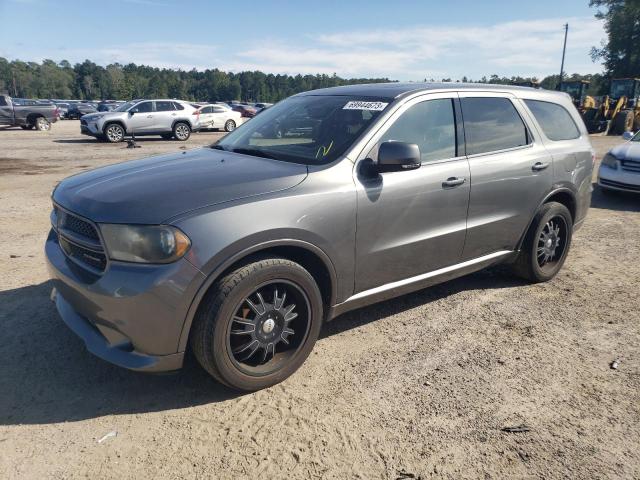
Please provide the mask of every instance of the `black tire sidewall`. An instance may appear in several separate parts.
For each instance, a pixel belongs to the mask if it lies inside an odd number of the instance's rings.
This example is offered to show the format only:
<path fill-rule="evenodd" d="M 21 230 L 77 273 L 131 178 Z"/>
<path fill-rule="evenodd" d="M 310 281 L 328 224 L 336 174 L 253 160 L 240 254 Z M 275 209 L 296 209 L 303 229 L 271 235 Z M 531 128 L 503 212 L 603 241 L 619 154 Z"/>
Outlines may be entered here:
<path fill-rule="evenodd" d="M 232 120 L 227 120 L 229 121 L 225 122 L 224 130 L 227 132 L 231 132 L 231 131 L 235 130 L 236 126 L 237 126 L 235 122 Z M 233 128 L 232 129 L 228 129 L 227 125 L 230 125 L 228 124 L 233 124 Z"/>
<path fill-rule="evenodd" d="M 527 254 L 530 268 L 535 280 L 541 282 L 550 280 L 560 271 L 568 255 L 571 246 L 573 229 L 573 223 L 571 214 L 565 206 L 559 203 L 553 202 L 545 204 L 536 217 L 535 229 L 531 229 L 533 234 L 528 240 L 527 245 L 528 250 Z M 566 224 L 567 230 L 567 237 L 565 243 L 565 247 L 561 257 L 551 271 L 545 271 L 538 265 L 537 256 L 537 240 L 546 223 L 552 218 L 558 216 L 562 216 Z"/>
<path fill-rule="evenodd" d="M 225 383 L 240 390 L 251 391 L 274 385 L 284 380 L 296 371 L 304 362 L 312 350 L 318 337 L 321 328 L 323 311 L 322 298 L 318 287 L 312 276 L 300 266 L 294 267 L 290 262 L 280 264 L 270 265 L 243 278 L 228 294 L 215 316 L 212 339 L 212 356 L 217 370 Z M 294 283 L 303 290 L 308 297 L 311 315 L 309 329 L 303 345 L 284 367 L 273 373 L 262 376 L 251 376 L 239 370 L 231 359 L 227 344 L 227 334 L 228 326 L 239 302 L 253 291 L 258 284 L 279 279 L 286 280 Z"/>

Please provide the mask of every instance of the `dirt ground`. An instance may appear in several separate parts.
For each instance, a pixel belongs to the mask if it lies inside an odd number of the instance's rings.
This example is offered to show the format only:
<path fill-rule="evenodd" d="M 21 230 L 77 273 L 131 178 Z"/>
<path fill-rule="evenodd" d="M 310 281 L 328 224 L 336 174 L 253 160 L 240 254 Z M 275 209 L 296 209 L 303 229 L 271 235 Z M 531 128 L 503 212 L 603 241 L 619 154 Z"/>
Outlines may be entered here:
<path fill-rule="evenodd" d="M 606 197 L 596 190 L 587 222 L 577 234 L 564 269 L 550 284 L 526 285 L 499 267 L 344 315 L 326 326 L 313 354 L 297 374 L 279 386 L 241 396 L 214 383 L 191 358 L 179 375 L 153 376 L 121 370 L 93 357 L 59 319 L 49 298 L 50 289 L 42 249 L 49 226 L 50 192 L 61 178 L 98 166 L 209 143 L 221 134 L 199 133 L 186 143 L 142 138 L 140 150 L 100 143 L 80 135 L 78 121 L 55 123 L 51 132 L 0 130 L 0 330 L 0 478 L 265 478 L 390 479 L 441 478 L 640 478 L 640 196 L 622 195 Z M 600 158 L 619 138 L 593 137 Z M 527 425 L 529 432 L 507 433 L 503 427 Z M 613 359 L 621 359 L 617 371 L 608 366 Z M 118 434 L 98 441 L 111 431 Z"/>

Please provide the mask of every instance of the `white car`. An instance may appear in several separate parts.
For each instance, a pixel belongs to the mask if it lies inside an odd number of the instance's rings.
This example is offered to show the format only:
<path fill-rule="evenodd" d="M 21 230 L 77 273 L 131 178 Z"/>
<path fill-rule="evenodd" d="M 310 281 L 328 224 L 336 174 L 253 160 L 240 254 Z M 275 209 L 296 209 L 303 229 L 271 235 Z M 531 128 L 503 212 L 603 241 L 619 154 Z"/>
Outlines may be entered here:
<path fill-rule="evenodd" d="M 231 132 L 244 121 L 243 120 L 240 113 L 235 111 L 228 107 L 220 104 L 209 104 L 201 106 L 198 110 L 200 121 L 200 125 L 202 129 L 223 129 L 227 132 Z"/>
<path fill-rule="evenodd" d="M 605 190 L 616 190 L 640 193 L 640 131 L 635 134 L 628 132 L 622 136 L 627 142 L 617 146 L 610 150 L 603 158 L 598 173 L 598 185 Z"/>

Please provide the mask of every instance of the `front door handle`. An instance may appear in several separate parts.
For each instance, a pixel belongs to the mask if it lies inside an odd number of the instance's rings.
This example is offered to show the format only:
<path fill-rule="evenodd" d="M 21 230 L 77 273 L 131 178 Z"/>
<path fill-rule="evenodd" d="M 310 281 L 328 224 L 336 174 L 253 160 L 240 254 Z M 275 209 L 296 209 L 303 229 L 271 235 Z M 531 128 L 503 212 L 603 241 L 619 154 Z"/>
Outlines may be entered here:
<path fill-rule="evenodd" d="M 537 162 L 532 166 L 532 170 L 535 171 L 541 171 L 545 169 L 549 166 L 549 163 L 547 162 Z"/>
<path fill-rule="evenodd" d="M 461 185 L 467 180 L 465 178 L 451 177 L 442 183 L 443 188 L 453 187 Z"/>

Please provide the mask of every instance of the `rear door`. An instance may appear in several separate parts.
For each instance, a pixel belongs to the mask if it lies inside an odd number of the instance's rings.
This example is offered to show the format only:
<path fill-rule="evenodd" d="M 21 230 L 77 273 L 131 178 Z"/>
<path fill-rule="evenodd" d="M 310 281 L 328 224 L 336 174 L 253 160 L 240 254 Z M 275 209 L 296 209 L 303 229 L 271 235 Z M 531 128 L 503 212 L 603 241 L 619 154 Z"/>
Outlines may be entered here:
<path fill-rule="evenodd" d="M 173 126 L 173 122 L 177 116 L 174 106 L 174 102 L 170 101 L 161 101 L 155 100 L 154 126 L 153 129 L 160 132 L 168 132 L 172 130 Z"/>
<path fill-rule="evenodd" d="M 459 92 L 465 131 L 466 149 L 470 167 L 471 185 L 466 238 L 462 260 L 468 260 L 498 251 L 515 249 L 521 237 L 527 228 L 538 206 L 552 186 L 553 165 L 551 156 L 523 119 L 528 118 L 527 112 L 515 97 L 509 94 L 472 92 Z"/>
<path fill-rule="evenodd" d="M 14 116 L 13 108 L 10 99 L 6 96 L 0 95 L 0 125 L 13 125 L 14 121 L 13 114 Z"/>

